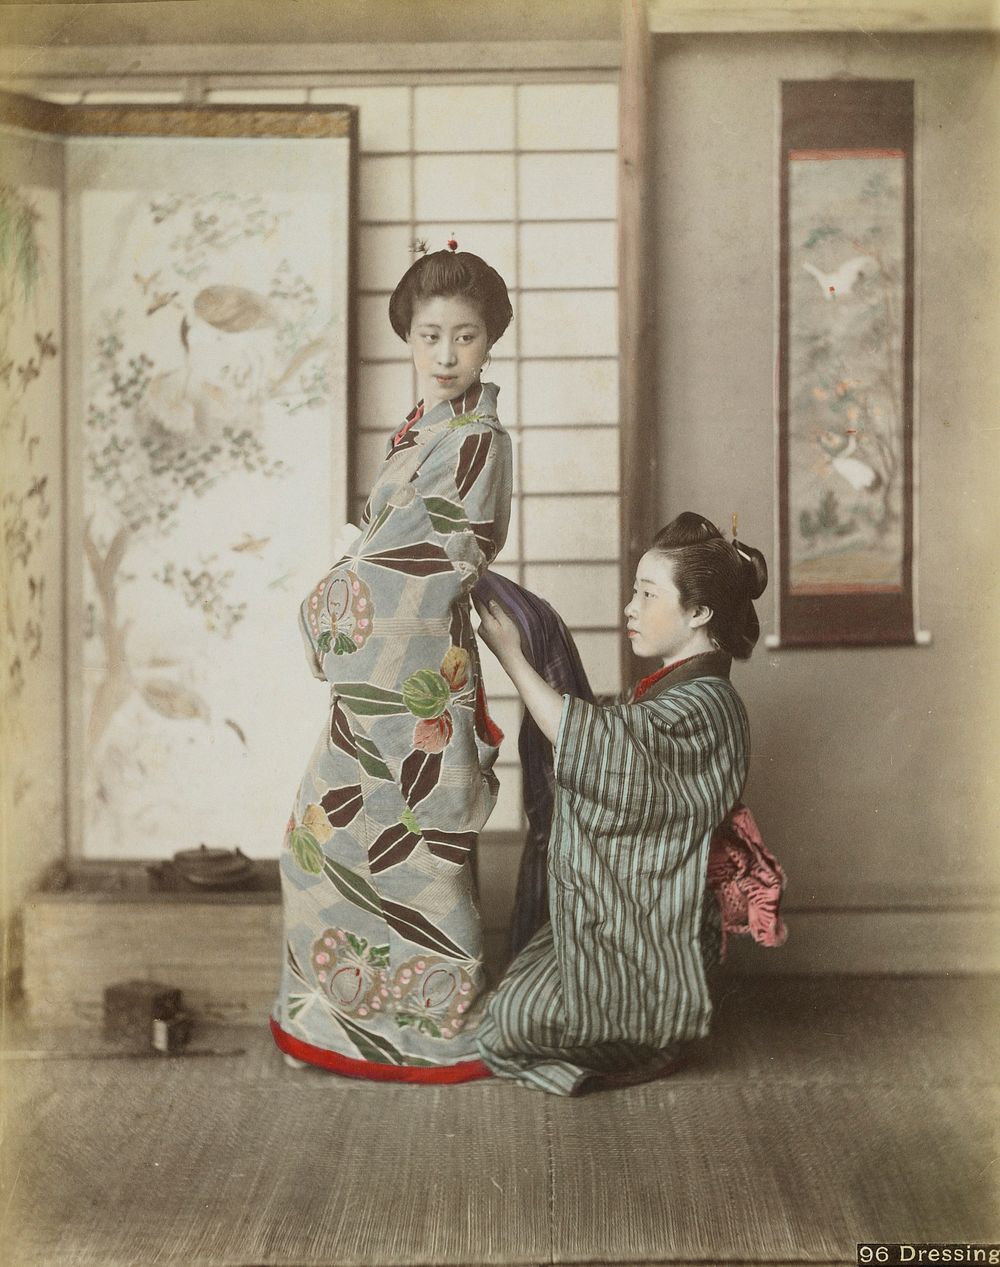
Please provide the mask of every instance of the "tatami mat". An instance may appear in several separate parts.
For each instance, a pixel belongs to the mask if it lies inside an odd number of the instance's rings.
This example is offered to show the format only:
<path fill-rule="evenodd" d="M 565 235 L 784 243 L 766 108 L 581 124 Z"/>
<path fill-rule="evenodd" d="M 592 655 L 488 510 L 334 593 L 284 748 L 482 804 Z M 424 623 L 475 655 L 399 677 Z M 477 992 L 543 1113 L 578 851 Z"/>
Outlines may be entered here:
<path fill-rule="evenodd" d="M 416 1267 L 421 1264 L 769 1264 L 853 1262 L 857 1240 L 999 1241 L 996 983 L 990 980 L 773 979 L 724 984 L 714 1034 L 682 1071 L 658 1084 L 564 1100 L 496 1083 L 430 1088 L 367 1084 L 284 1067 L 265 1030 L 203 1030 L 195 1045 L 245 1049 L 244 1056 L 128 1061 L 8 1060 L 3 1069 L 9 1145 L 4 1152 L 3 1198 L 8 1214 L 6 1261 L 13 1267 L 321 1267 Z"/>

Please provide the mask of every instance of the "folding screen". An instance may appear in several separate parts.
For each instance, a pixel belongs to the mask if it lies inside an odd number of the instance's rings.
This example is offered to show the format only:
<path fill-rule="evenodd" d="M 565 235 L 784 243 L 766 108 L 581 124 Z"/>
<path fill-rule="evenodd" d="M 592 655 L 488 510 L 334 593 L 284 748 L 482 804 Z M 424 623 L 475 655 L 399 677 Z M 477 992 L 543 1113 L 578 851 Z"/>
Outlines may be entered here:
<path fill-rule="evenodd" d="M 262 854 L 276 853 L 289 804 L 325 709 L 325 695 L 305 667 L 297 625 L 298 602 L 328 567 L 333 541 L 347 517 L 351 350 L 350 295 L 354 112 L 340 108 L 83 108 L 43 113 L 47 129 L 64 135 L 67 410 L 68 670 L 71 848 L 86 857 L 160 857 L 201 842 Z"/>
<path fill-rule="evenodd" d="M 59 141 L 34 134 L 16 125 L 0 104 L 0 672 L 0 888 L 0 928 L 10 931 L 9 915 L 45 868 L 64 852 L 63 740 L 61 723 L 64 682 L 63 649 L 62 459 L 61 432 L 64 348 L 62 334 L 62 148 Z"/>

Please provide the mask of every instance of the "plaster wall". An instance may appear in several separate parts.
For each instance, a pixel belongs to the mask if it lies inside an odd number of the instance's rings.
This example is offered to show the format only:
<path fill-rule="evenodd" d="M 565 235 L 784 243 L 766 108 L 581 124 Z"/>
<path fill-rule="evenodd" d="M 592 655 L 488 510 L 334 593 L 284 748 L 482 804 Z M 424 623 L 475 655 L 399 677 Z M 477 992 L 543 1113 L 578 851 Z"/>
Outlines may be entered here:
<path fill-rule="evenodd" d="M 781 79 L 853 76 L 914 79 L 916 86 L 918 569 L 919 623 L 932 634 L 931 646 L 894 649 L 766 650 L 762 641 L 753 659 L 733 672 L 750 710 L 756 748 L 747 798 L 789 875 L 788 905 L 801 912 L 871 912 L 870 923 L 908 912 L 954 919 L 970 941 L 963 965 L 974 967 L 982 937 L 995 936 L 998 886 L 997 843 L 997 518 L 1000 429 L 997 425 L 1000 270 L 997 212 L 1000 172 L 995 160 L 1000 96 L 995 36 L 880 36 L 658 36 L 655 41 L 655 333 L 660 457 L 659 508 L 662 523 L 682 509 L 702 510 L 722 526 L 738 510 L 741 538 L 765 549 L 775 582 L 758 606 L 763 632 L 773 631 L 776 579 L 774 469 L 779 99 Z M 813 967 L 823 967 L 825 950 L 818 941 Z"/>

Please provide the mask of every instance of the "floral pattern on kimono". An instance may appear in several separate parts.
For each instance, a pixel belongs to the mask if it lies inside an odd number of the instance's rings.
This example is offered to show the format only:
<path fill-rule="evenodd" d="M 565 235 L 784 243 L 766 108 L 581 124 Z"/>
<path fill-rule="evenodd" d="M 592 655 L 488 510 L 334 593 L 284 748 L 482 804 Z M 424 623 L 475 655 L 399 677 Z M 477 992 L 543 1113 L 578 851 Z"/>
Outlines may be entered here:
<path fill-rule="evenodd" d="M 492 770 L 501 736 L 488 716 L 468 603 L 471 588 L 505 541 L 512 483 L 510 439 L 496 418 L 496 386 L 484 383 L 476 397 L 417 410 L 391 442 L 363 515 L 360 534 L 300 606 L 300 622 L 310 666 L 331 688 L 330 716 L 303 777 L 288 828 L 281 862 L 286 956 L 272 1027 L 279 1046 L 314 1063 L 363 1076 L 435 1077 L 435 1068 L 460 1066 L 470 1076 L 487 1076 L 476 1055 L 473 1033 L 483 981 L 482 938 L 469 858 L 495 802 L 498 784 Z"/>

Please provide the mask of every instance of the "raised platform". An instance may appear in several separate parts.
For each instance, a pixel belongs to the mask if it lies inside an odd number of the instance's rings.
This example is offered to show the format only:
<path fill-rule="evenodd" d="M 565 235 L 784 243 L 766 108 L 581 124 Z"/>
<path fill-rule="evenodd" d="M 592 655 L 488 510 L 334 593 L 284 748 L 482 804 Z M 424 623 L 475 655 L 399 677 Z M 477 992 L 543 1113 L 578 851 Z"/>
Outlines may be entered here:
<path fill-rule="evenodd" d="M 105 986 L 136 976 L 182 988 L 187 1008 L 203 1020 L 256 1023 L 270 1011 L 281 956 L 281 911 L 277 861 L 257 862 L 251 882 L 242 889 L 220 892 L 188 886 L 171 891 L 141 862 L 87 862 L 58 867 L 24 906 L 23 980 L 29 1014 L 39 1022 L 67 1024 L 99 1021 Z M 791 934 L 780 950 L 765 950 L 744 937 L 731 938 L 726 975 L 784 975 L 837 974 L 938 975 L 1000 972 L 1000 914 L 993 896 L 933 907 L 904 904 L 890 895 L 882 905 L 821 907 L 785 902 L 784 913 Z M 507 936 L 521 846 L 518 836 L 498 833 L 482 837 L 477 866 L 488 976 L 496 981 L 507 963 Z"/>
<path fill-rule="evenodd" d="M 26 1007 L 33 1021 L 48 1024 L 96 1024 L 101 1018 L 104 988 L 131 977 L 155 980 L 182 989 L 187 1010 L 206 1022 L 258 1023 L 269 1014 L 281 960 L 281 897 L 277 860 L 258 861 L 250 881 L 236 890 L 209 890 L 183 881 L 173 886 L 158 863 L 97 861 L 58 865 L 25 905 L 23 915 L 23 984 Z M 520 845 L 516 837 L 497 836 L 482 843 L 478 870 L 489 976 L 496 979 L 506 962 L 506 934 Z"/>
<path fill-rule="evenodd" d="M 181 988 L 188 1009 L 204 1020 L 255 1022 L 267 1014 L 276 985 L 281 945 L 281 907 L 277 862 L 257 863 L 254 887 L 224 892 L 205 890 L 164 891 L 142 863 L 91 863 L 54 870 L 47 883 L 25 904 L 23 984 L 29 1016 L 41 1023 L 97 1023 L 101 1015 L 104 988 L 131 977 L 155 980 Z"/>

